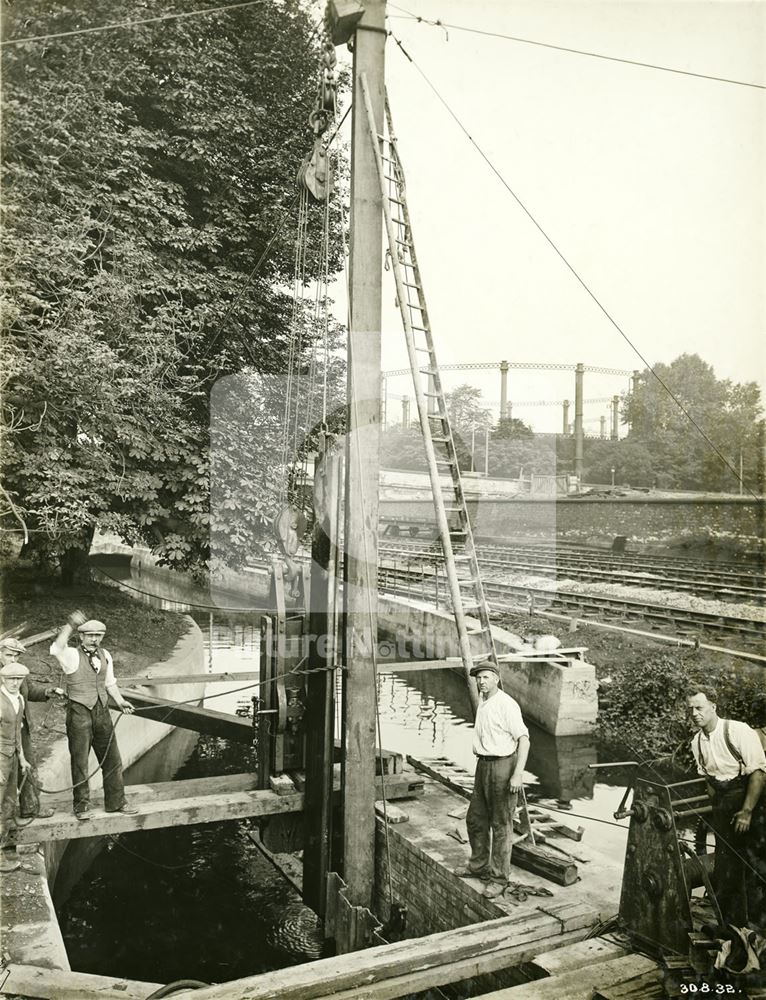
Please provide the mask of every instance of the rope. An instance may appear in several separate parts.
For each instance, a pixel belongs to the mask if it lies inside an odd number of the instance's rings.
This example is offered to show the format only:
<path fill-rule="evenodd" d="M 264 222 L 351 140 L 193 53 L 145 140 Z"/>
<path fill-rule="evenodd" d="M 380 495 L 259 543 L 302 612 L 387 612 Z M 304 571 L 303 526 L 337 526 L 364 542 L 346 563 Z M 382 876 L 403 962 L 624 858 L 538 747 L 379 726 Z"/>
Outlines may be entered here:
<path fill-rule="evenodd" d="M 43 41 L 86 34 L 92 34 L 117 29 L 130 29 L 147 24 L 201 16 L 224 12 L 235 9 L 240 9 L 263 4 L 263 0 L 244 0 L 244 2 L 234 3 L 211 8 L 186 12 L 172 13 L 152 17 L 112 23 L 92 27 L 5 40 L 0 45 L 4 46 Z"/>

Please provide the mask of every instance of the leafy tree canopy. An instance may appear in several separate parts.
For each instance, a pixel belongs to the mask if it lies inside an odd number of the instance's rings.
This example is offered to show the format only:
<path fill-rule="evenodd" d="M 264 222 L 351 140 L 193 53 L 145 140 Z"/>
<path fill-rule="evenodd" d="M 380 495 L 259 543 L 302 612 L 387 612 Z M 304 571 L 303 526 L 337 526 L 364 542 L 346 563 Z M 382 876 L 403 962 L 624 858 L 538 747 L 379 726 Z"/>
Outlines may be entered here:
<path fill-rule="evenodd" d="M 320 44 L 306 3 L 286 0 L 203 16 L 3 47 L 4 149 L 4 291 L 0 306 L 4 333 L 3 406 L 6 429 L 2 446 L 7 528 L 13 516 L 29 525 L 36 548 L 61 554 L 85 547 L 96 523 L 105 521 L 132 540 L 143 536 L 171 564 L 186 567 L 207 559 L 209 523 L 209 394 L 214 380 L 251 368 L 263 375 L 283 373 L 288 349 L 297 218 L 294 176 L 312 141 L 306 122 L 315 98 Z M 4 40 L 62 32 L 167 13 L 167 4 L 145 0 L 138 9 L 124 0 L 54 3 L 31 0 L 6 6 Z M 306 279 L 319 272 L 319 207 L 313 208 L 305 261 Z M 329 269 L 342 264 L 337 213 L 333 213 Z M 314 334 L 308 329 L 299 361 L 308 371 Z M 199 10 L 205 4 L 184 1 L 178 9 Z"/>
<path fill-rule="evenodd" d="M 623 419 L 631 425 L 627 442 L 631 447 L 644 446 L 634 454 L 641 456 L 642 474 L 651 473 L 657 485 L 675 488 L 736 492 L 739 488 L 738 475 L 741 455 L 746 490 L 763 490 L 763 459 L 764 423 L 760 392 L 756 383 L 738 384 L 716 378 L 713 368 L 695 354 L 683 354 L 668 365 L 658 364 L 643 373 L 637 391 L 623 399 Z"/>

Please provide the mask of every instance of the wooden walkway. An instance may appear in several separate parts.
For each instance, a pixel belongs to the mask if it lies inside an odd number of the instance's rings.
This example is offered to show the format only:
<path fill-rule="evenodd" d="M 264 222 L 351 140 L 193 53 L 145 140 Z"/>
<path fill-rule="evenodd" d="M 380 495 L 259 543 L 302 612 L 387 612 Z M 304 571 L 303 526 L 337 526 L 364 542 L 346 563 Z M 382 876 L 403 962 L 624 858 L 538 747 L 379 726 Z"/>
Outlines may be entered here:
<path fill-rule="evenodd" d="M 300 812 L 303 808 L 303 794 L 290 784 L 283 795 L 271 790 L 257 790 L 255 774 L 236 775 L 127 786 L 126 794 L 131 804 L 139 809 L 136 815 L 104 812 L 101 798 L 94 797 L 94 809 L 88 821 L 77 820 L 71 810 L 71 803 L 57 802 L 57 810 L 50 819 L 37 819 L 18 829 L 12 840 L 16 845 L 117 834 L 175 826 L 189 825 Z M 391 774 L 377 779 L 378 797 L 385 793 L 387 799 L 392 800 L 422 794 L 423 780 L 413 773 Z M 335 783 L 336 794 L 341 790 L 339 773 Z"/>

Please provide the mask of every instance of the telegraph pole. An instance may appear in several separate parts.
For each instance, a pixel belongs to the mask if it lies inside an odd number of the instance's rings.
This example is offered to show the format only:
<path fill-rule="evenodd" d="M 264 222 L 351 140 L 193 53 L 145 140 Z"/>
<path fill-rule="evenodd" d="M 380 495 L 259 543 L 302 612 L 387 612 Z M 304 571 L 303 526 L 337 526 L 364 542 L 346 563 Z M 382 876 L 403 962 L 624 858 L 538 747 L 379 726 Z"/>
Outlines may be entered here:
<path fill-rule="evenodd" d="M 348 887 L 348 899 L 355 905 L 371 906 L 374 881 L 375 801 L 375 678 L 373 654 L 377 640 L 378 499 L 380 440 L 382 229 L 382 202 L 362 88 L 364 76 L 378 132 L 383 132 L 384 106 L 385 0 L 366 0 L 356 6 L 361 15 L 349 32 L 342 29 L 342 16 L 336 16 L 332 39 L 338 44 L 353 36 L 353 93 L 351 183 L 348 379 L 348 429 L 346 453 L 345 556 L 344 572 L 345 652 L 343 751 L 343 877 Z M 336 14 L 350 4 L 331 3 Z"/>

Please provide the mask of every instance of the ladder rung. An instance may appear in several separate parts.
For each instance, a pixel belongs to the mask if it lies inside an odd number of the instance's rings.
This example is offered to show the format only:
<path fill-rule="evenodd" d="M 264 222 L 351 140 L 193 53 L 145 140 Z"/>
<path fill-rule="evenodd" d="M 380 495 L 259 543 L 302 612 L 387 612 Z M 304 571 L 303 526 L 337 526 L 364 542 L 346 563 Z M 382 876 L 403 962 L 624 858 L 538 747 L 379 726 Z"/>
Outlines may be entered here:
<path fill-rule="evenodd" d="M 477 635 L 485 633 L 489 631 L 489 629 L 483 627 L 471 627 L 466 629 L 466 634 L 470 636 Z"/>
<path fill-rule="evenodd" d="M 419 368 L 420 373 L 425 374 L 434 375 L 434 376 L 439 374 L 438 371 L 430 368 Z"/>
<path fill-rule="evenodd" d="M 418 290 L 422 289 L 420 285 L 415 283 L 404 281 L 402 282 L 405 287 L 418 289 Z"/>

